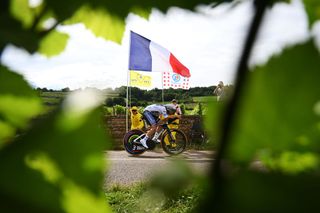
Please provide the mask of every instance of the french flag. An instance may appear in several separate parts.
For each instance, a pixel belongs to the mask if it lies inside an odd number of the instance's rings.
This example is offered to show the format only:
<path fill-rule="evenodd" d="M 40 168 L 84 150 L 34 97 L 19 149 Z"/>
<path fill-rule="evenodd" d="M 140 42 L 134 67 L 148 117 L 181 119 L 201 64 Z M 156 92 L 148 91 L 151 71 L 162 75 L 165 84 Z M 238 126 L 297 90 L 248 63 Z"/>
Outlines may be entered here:
<path fill-rule="evenodd" d="M 131 40 L 130 46 L 129 65 L 129 70 L 146 71 L 171 72 L 173 72 L 185 77 L 191 77 L 189 69 L 182 64 L 172 53 L 163 47 L 156 43 L 132 31 L 131 32 L 130 38 Z"/>

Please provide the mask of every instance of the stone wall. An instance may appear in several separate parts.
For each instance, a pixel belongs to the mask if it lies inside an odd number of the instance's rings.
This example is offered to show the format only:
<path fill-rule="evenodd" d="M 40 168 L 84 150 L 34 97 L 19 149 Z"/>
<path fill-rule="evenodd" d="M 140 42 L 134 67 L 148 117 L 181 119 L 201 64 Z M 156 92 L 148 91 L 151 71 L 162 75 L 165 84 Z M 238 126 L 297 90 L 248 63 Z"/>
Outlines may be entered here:
<path fill-rule="evenodd" d="M 109 134 L 114 140 L 113 149 L 120 150 L 118 149 L 123 149 L 123 138 L 126 132 L 126 120 L 125 115 L 119 115 L 115 116 L 108 116 L 106 117 L 107 131 Z M 181 120 L 180 121 L 179 129 L 181 129 L 185 133 L 189 140 L 190 135 L 190 131 L 192 127 L 194 122 L 199 122 L 200 120 L 200 116 L 196 115 L 183 115 Z M 128 119 L 129 121 L 129 129 L 131 125 L 130 120 L 130 119 Z"/>

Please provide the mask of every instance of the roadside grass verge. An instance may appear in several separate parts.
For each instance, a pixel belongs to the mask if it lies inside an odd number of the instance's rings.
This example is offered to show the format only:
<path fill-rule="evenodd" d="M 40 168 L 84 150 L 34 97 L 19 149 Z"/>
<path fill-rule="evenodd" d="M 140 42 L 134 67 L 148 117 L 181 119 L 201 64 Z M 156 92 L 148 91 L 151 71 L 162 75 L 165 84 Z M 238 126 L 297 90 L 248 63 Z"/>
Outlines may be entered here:
<path fill-rule="evenodd" d="M 106 199 L 110 206 L 113 212 L 140 213 L 145 212 L 177 213 L 192 212 L 197 205 L 201 198 L 202 188 L 199 186 L 194 186 L 188 187 L 177 194 L 173 197 L 169 196 L 165 196 L 162 192 L 156 189 L 149 186 L 145 183 L 141 183 L 128 186 L 120 186 L 118 185 L 112 186 L 105 190 Z"/>

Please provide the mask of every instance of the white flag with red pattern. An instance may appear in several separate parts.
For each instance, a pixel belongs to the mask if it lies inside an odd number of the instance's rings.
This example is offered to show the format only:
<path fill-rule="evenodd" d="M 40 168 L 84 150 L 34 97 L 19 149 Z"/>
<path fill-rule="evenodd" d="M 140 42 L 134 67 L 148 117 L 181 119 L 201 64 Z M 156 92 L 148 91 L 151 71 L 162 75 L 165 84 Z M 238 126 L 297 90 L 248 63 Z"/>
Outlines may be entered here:
<path fill-rule="evenodd" d="M 169 88 L 178 89 L 184 89 L 188 90 L 190 87 L 190 77 L 184 77 L 176 73 L 172 72 L 163 72 L 163 88 L 165 89 Z"/>

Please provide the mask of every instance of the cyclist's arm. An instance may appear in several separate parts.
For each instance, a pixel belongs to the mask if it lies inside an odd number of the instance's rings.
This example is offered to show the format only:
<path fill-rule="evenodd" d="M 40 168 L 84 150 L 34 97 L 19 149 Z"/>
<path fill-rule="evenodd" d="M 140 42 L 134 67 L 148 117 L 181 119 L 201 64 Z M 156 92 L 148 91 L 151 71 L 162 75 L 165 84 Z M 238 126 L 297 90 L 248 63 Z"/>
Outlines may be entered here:
<path fill-rule="evenodd" d="M 176 109 L 176 113 L 179 115 L 182 115 L 182 112 L 180 106 L 178 105 Z"/>
<path fill-rule="evenodd" d="M 162 124 L 166 122 L 170 119 L 178 118 L 179 120 L 181 117 L 181 116 L 176 114 L 174 115 L 168 115 L 165 108 L 163 108 L 160 113 L 161 114 L 160 116 L 160 120 L 159 124 Z"/>
<path fill-rule="evenodd" d="M 172 121 L 173 120 L 177 119 L 181 119 L 181 115 L 167 115 L 167 117 L 166 118 L 162 118 L 161 121 L 164 123 L 170 120 Z"/>
<path fill-rule="evenodd" d="M 168 115 L 168 118 L 171 119 L 181 119 L 181 115 L 176 114 L 174 115 Z"/>

